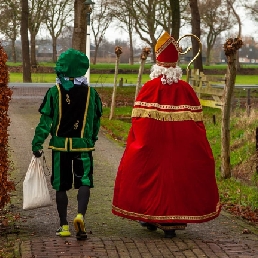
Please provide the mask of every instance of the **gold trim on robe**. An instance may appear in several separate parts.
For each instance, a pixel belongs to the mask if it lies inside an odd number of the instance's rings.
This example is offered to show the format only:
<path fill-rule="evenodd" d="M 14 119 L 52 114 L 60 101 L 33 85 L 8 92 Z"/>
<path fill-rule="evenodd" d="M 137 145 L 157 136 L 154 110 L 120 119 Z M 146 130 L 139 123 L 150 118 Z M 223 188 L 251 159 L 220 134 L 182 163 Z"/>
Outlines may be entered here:
<path fill-rule="evenodd" d="M 183 105 L 176 105 L 178 106 L 172 105 L 164 105 L 157 103 L 153 103 L 137 101 L 134 104 L 134 106 L 141 106 L 139 107 L 134 107 L 137 108 L 141 108 L 145 107 L 150 108 L 154 108 L 166 110 L 183 110 L 187 109 L 193 111 L 202 111 L 202 107 L 201 105 L 197 106 Z"/>
<path fill-rule="evenodd" d="M 217 216 L 219 213 L 221 205 L 219 201 L 216 206 L 216 211 L 215 211 L 211 213 L 200 216 L 196 216 L 178 215 L 158 216 L 154 216 L 150 215 L 136 213 L 134 212 L 130 212 L 119 208 L 113 205 L 112 204 L 112 209 L 117 212 L 121 214 L 125 215 L 129 217 L 135 217 L 140 219 L 157 220 L 161 222 L 167 220 L 188 220 L 189 222 L 192 221 L 196 221 L 208 219 Z"/>
<path fill-rule="evenodd" d="M 196 121 L 202 121 L 203 119 L 203 113 L 201 112 L 181 111 L 174 112 L 168 111 L 162 111 L 155 109 L 134 108 L 133 108 L 132 113 L 132 118 L 136 117 L 143 118 L 150 118 L 162 121 L 187 121 L 191 120 Z"/>

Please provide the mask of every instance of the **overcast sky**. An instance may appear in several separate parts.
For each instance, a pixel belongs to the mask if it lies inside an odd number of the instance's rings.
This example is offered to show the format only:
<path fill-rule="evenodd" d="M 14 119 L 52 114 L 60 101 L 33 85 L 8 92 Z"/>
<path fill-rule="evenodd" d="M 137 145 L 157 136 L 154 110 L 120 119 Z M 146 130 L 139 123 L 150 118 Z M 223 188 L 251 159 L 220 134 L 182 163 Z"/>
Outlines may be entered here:
<path fill-rule="evenodd" d="M 241 19 L 242 23 L 242 37 L 249 36 L 255 37 L 257 42 L 258 40 L 258 23 L 254 21 L 251 20 L 248 14 L 246 14 L 245 10 L 240 7 L 237 9 Z M 127 40 L 128 38 L 127 34 L 122 30 L 121 29 L 117 29 L 112 26 L 110 26 L 105 35 L 107 39 L 111 41 L 120 38 Z M 235 26 L 234 26 L 230 32 L 230 33 L 232 37 L 236 36 L 236 33 L 238 33 L 238 25 L 237 25 Z M 191 33 L 191 29 L 190 27 L 180 31 L 182 35 L 181 36 L 185 34 Z M 228 36 L 228 32 L 227 34 L 226 38 Z"/>

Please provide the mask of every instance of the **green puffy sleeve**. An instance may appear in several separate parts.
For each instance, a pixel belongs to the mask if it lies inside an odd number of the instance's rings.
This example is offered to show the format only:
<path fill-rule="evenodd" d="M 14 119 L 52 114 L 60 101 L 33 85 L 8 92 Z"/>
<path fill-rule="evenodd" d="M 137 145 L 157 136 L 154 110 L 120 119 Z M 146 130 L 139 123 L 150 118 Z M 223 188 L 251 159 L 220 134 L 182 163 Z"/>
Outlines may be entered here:
<path fill-rule="evenodd" d="M 54 109 L 53 111 L 53 97 L 51 93 L 51 92 L 50 88 L 47 92 L 39 109 L 39 111 L 41 114 L 40 120 L 35 130 L 34 139 L 33 137 L 32 144 L 32 151 L 37 151 L 43 149 L 43 144 L 45 140 L 48 136 L 52 126 Z"/>

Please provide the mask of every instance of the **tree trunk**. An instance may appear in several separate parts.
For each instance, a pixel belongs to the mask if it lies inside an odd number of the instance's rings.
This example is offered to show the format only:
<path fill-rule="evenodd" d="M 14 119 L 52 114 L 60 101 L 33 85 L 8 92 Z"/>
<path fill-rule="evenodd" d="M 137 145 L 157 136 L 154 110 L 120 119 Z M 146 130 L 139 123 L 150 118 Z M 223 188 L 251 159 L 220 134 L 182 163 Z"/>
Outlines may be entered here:
<path fill-rule="evenodd" d="M 211 47 L 210 45 L 207 45 L 206 58 L 206 65 L 209 66 L 210 65 L 210 61 Z"/>
<path fill-rule="evenodd" d="M 30 48 L 31 52 L 31 65 L 32 67 L 37 66 L 36 53 L 36 45 L 35 40 L 36 36 L 32 31 L 31 36 L 31 50 Z"/>
<path fill-rule="evenodd" d="M 156 62 L 156 55 L 155 50 L 155 46 L 152 46 L 152 57 L 154 62 Z"/>
<path fill-rule="evenodd" d="M 231 0 L 227 0 L 228 5 L 229 5 L 233 12 L 237 20 L 238 24 L 238 29 L 239 29 L 238 33 L 238 37 L 241 38 L 242 34 L 242 26 L 240 17 L 236 11 L 233 5 L 234 1 L 232 4 Z M 236 65 L 238 71 L 241 68 L 239 60 L 239 52 L 237 52 L 236 61 Z"/>
<path fill-rule="evenodd" d="M 235 84 L 236 72 L 236 60 L 237 50 L 242 47 L 242 40 L 238 38 L 233 39 L 229 38 L 224 45 L 224 49 L 228 64 L 226 78 L 226 82 L 223 99 L 222 115 L 221 136 L 221 174 L 222 178 L 231 178 L 230 152 L 230 119 L 231 103 Z"/>
<path fill-rule="evenodd" d="M 200 28 L 200 15 L 198 7 L 198 1 L 196 0 L 190 0 L 191 16 L 192 34 L 196 35 L 200 40 L 201 31 Z M 200 54 L 194 61 L 194 69 L 199 69 L 200 72 L 204 71 L 203 70 L 202 57 L 202 53 L 200 53 Z M 199 42 L 194 38 L 192 38 L 193 54 L 194 57 L 198 52 L 199 50 Z"/>
<path fill-rule="evenodd" d="M 17 40 L 13 39 L 11 41 L 12 48 L 11 46 L 12 50 L 12 59 L 15 64 L 17 60 L 16 55 L 15 41 Z"/>
<path fill-rule="evenodd" d="M 112 119 L 114 115 L 115 105 L 116 107 L 115 103 L 116 99 L 117 86 L 117 82 L 118 68 L 120 60 L 120 57 L 117 56 L 115 66 L 114 84 L 113 88 L 112 97 L 111 106 L 109 120 L 113 120 Z"/>
<path fill-rule="evenodd" d="M 74 27 L 72 41 L 72 47 L 86 54 L 86 38 L 87 32 L 86 17 L 87 15 L 85 1 L 83 0 L 75 0 L 74 5 Z"/>
<path fill-rule="evenodd" d="M 134 63 L 134 54 L 133 45 L 132 30 L 130 30 L 129 33 L 129 52 L 130 50 L 129 57 L 129 61 L 130 65 L 133 65 Z"/>
<path fill-rule="evenodd" d="M 180 9 L 179 0 L 170 0 L 170 4 L 172 16 L 172 34 L 176 41 L 177 40 L 179 39 L 180 23 Z"/>
<path fill-rule="evenodd" d="M 97 56 L 99 48 L 99 45 L 95 45 L 95 49 L 94 53 L 93 64 L 95 65 L 97 62 Z"/>
<path fill-rule="evenodd" d="M 139 69 L 138 77 L 137 82 L 135 94 L 135 101 L 137 97 L 141 86 L 142 76 L 144 70 L 144 66 L 146 61 L 145 59 L 141 59 L 141 63 Z"/>
<path fill-rule="evenodd" d="M 140 59 L 141 59 L 141 64 L 139 70 L 137 83 L 136 88 L 135 97 L 135 101 L 138 95 L 139 91 L 139 90 L 141 86 L 142 75 L 144 70 L 144 66 L 147 58 L 148 56 L 151 52 L 150 48 L 146 47 L 144 48 L 143 48 Z"/>
<path fill-rule="evenodd" d="M 112 99 L 110 113 L 109 120 L 113 120 L 112 119 L 114 115 L 116 98 L 117 85 L 117 81 L 118 69 L 120 61 L 120 56 L 122 53 L 122 48 L 118 46 L 116 46 L 115 51 L 117 57 L 116 60 L 115 69 L 114 84 L 112 96 Z"/>
<path fill-rule="evenodd" d="M 22 54 L 23 74 L 23 82 L 31 82 L 31 71 L 30 58 L 29 49 L 28 30 L 28 18 L 29 14 L 28 9 L 28 0 L 22 0 L 22 5 L 21 24 L 21 30 L 22 50 Z"/>
<path fill-rule="evenodd" d="M 222 110 L 222 115 L 221 136 L 221 174 L 223 178 L 230 178 L 231 176 L 230 155 L 230 120 L 231 102 L 235 83 L 236 71 L 236 53 L 235 53 L 228 57 L 228 64 L 226 78 L 226 85 L 224 95 L 224 104 Z"/>
<path fill-rule="evenodd" d="M 52 60 L 55 64 L 57 61 L 57 38 L 54 36 L 52 36 L 52 45 L 53 51 L 52 56 Z"/>
<path fill-rule="evenodd" d="M 211 27 L 210 26 L 210 30 L 207 36 L 206 43 L 207 43 L 206 64 L 206 65 L 210 65 L 211 57 L 211 52 L 216 41 L 217 35 L 215 32 L 215 30 Z"/>
<path fill-rule="evenodd" d="M 232 7 L 234 14 L 238 22 L 239 31 L 238 35 L 239 39 L 242 35 L 242 28 L 240 16 L 236 13 L 235 9 Z M 239 60 L 239 53 L 237 50 L 236 57 L 236 67 L 238 71 L 241 67 Z"/>

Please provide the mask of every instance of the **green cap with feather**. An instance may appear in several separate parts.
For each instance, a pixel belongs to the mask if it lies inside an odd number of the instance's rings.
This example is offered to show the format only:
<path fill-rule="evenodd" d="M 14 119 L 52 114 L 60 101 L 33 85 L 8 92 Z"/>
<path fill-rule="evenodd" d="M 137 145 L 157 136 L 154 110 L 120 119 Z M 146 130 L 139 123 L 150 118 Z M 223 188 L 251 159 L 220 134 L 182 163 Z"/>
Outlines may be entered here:
<path fill-rule="evenodd" d="M 65 80 L 64 77 L 73 78 L 80 77 L 85 75 L 89 67 L 89 60 L 87 56 L 82 52 L 79 51 L 72 48 L 71 48 L 61 54 L 56 64 L 55 71 L 63 86 L 66 90 L 68 90 L 74 86 L 72 81 L 68 80 Z"/>

